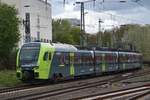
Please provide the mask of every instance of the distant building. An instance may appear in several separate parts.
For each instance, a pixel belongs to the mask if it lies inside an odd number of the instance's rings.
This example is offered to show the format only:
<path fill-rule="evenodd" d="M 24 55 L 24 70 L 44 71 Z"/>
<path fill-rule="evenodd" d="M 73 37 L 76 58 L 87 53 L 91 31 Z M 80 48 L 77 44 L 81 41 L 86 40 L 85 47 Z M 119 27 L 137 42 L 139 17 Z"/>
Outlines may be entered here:
<path fill-rule="evenodd" d="M 26 42 L 29 42 L 26 40 L 34 41 L 39 39 L 41 41 L 46 42 L 50 42 L 52 39 L 52 18 L 51 9 L 51 5 L 50 3 L 46 3 L 42 0 L 0 0 L 3 3 L 5 3 L 9 5 L 15 6 L 18 12 L 18 16 L 20 19 L 22 23 L 20 26 L 20 28 L 21 38 L 19 43 L 19 47 Z M 30 21 L 30 26 L 28 29 L 25 27 L 27 19 L 31 20 Z M 27 39 L 26 36 L 31 37 Z"/>

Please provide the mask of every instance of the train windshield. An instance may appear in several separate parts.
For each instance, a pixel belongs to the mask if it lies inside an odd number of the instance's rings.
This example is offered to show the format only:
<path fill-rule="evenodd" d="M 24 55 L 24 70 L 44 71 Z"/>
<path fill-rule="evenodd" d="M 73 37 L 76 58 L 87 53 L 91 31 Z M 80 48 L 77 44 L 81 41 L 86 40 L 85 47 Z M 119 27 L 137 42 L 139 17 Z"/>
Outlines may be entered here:
<path fill-rule="evenodd" d="M 35 45 L 31 46 L 32 45 L 26 46 L 27 45 L 23 46 L 20 52 L 20 59 L 19 57 L 20 61 L 20 65 L 36 65 L 38 60 L 39 52 L 40 50 L 40 46 L 33 46 Z"/>

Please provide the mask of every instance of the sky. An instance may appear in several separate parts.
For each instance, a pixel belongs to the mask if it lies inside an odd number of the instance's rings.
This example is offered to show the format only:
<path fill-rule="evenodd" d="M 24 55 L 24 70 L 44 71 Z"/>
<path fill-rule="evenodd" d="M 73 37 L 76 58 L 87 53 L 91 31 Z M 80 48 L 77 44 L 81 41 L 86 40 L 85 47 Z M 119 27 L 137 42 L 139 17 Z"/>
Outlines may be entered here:
<path fill-rule="evenodd" d="M 98 27 L 99 23 L 98 22 L 100 18 L 103 22 L 102 24 L 101 22 L 101 29 L 102 31 L 108 29 L 114 28 L 119 26 L 119 25 L 132 23 L 133 24 L 150 24 L 150 0 L 122 0 L 127 2 L 123 3 L 119 2 L 121 0 L 105 0 L 102 2 L 103 0 L 96 0 L 96 2 L 93 2 L 85 3 L 85 13 L 86 11 L 85 18 L 85 28 L 86 32 L 91 33 L 95 33 L 97 32 L 99 28 Z M 64 7 L 63 2 L 63 0 L 51 0 L 52 8 L 52 17 L 57 19 L 58 18 L 76 18 L 80 20 L 80 6 L 79 4 L 75 4 L 75 2 L 79 1 L 83 2 L 88 0 L 66 0 L 66 3 Z M 139 2 L 134 2 L 137 1 Z"/>

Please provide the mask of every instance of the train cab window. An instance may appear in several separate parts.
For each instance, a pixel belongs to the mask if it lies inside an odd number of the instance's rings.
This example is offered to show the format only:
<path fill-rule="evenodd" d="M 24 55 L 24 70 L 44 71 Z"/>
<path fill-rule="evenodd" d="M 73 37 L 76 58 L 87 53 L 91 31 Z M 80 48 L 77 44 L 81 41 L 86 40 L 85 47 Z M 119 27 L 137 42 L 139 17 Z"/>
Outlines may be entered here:
<path fill-rule="evenodd" d="M 43 59 L 45 61 L 47 61 L 49 59 L 48 52 L 45 52 Z"/>

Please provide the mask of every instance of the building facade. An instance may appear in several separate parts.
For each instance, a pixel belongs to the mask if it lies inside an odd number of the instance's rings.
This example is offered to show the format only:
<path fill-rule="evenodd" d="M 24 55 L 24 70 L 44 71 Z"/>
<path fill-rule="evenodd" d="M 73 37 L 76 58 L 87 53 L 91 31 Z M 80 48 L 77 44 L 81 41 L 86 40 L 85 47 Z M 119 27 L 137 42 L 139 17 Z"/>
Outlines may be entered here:
<path fill-rule="evenodd" d="M 18 16 L 21 22 L 20 29 L 21 38 L 19 43 L 19 47 L 25 43 L 27 42 L 39 40 L 43 42 L 50 42 L 52 39 L 52 17 L 51 8 L 52 8 L 50 3 L 47 3 L 42 0 L 1 0 L 2 3 L 5 3 L 9 5 L 13 6 L 17 9 L 18 13 Z"/>

